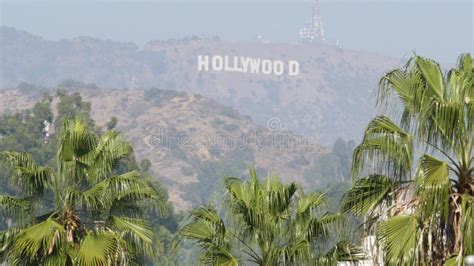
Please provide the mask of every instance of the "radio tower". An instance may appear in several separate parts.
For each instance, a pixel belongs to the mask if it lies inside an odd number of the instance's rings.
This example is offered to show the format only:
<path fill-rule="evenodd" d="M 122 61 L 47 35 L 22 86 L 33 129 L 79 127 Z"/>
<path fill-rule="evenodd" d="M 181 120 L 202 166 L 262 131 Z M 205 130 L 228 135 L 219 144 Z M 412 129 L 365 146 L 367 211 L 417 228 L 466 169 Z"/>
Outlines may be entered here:
<path fill-rule="evenodd" d="M 319 0 L 314 0 L 312 8 L 312 15 L 310 23 L 306 23 L 304 28 L 300 29 L 299 33 L 300 37 L 300 40 L 305 43 L 323 42 L 325 41 L 323 25 L 322 25 L 320 13 Z"/>

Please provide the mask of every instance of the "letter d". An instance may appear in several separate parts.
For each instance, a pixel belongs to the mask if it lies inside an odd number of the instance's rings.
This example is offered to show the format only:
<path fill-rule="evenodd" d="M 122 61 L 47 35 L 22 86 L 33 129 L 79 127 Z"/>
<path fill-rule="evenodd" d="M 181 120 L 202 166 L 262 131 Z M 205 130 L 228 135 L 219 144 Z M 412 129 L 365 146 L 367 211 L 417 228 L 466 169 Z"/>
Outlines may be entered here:
<path fill-rule="evenodd" d="M 289 60 L 288 63 L 289 69 L 288 67 L 288 72 L 289 76 L 295 76 L 299 75 L 300 71 L 300 65 L 298 61 L 293 60 Z"/>

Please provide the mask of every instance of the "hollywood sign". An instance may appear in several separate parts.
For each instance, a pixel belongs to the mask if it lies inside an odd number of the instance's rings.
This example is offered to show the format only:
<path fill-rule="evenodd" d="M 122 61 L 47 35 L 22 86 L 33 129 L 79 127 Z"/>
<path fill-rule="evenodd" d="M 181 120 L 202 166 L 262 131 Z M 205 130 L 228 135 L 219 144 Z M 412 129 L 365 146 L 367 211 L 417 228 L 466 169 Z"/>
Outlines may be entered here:
<path fill-rule="evenodd" d="M 209 70 L 220 72 L 237 72 L 257 74 L 272 75 L 281 76 L 286 73 L 289 76 L 296 76 L 300 74 L 299 62 L 295 60 L 289 60 L 285 62 L 281 60 L 274 60 L 239 56 L 217 55 L 198 55 L 197 60 L 197 65 L 198 71 L 211 71 Z"/>

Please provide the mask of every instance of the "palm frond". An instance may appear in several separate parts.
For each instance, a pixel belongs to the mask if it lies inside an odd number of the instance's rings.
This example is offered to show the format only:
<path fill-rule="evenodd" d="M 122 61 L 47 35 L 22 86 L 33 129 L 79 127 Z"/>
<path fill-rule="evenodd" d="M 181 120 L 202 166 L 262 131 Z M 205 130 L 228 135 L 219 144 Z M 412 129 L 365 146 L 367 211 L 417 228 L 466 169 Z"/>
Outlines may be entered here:
<path fill-rule="evenodd" d="M 107 222 L 107 226 L 111 228 L 116 232 L 119 232 L 124 240 L 128 240 L 131 245 L 136 253 L 144 253 L 148 255 L 152 254 L 152 247 L 153 237 L 154 233 L 150 225 L 147 221 L 139 219 L 134 218 L 124 217 L 111 216 Z"/>
<path fill-rule="evenodd" d="M 106 188 L 106 183 L 100 183 L 102 184 L 97 184 L 90 188 L 84 191 L 80 191 L 80 190 L 69 187 L 66 191 L 64 198 L 65 203 L 69 206 L 80 206 L 87 210 L 93 211 L 96 210 L 105 209 L 110 206 L 109 202 L 111 201 L 106 192 L 107 186 Z"/>
<path fill-rule="evenodd" d="M 111 232 L 103 231 L 97 232 L 88 232 L 82 241 L 79 250 L 75 259 L 77 265 L 86 266 L 103 266 L 124 263 L 126 262 L 125 250 L 122 249 L 124 245 L 120 239 L 118 239 L 117 235 Z"/>
<path fill-rule="evenodd" d="M 441 215 L 442 219 L 448 219 L 449 197 L 451 184 L 449 178 L 449 172 L 448 163 L 437 159 L 430 155 L 424 154 L 420 159 L 420 163 L 418 169 L 418 176 L 416 181 L 417 185 L 417 194 L 421 202 L 420 211 L 428 217 L 432 216 Z"/>
<path fill-rule="evenodd" d="M 343 216 L 339 213 L 327 213 L 320 217 L 314 217 L 309 221 L 306 236 L 308 241 L 319 239 L 322 240 L 328 240 L 331 235 L 331 226 L 337 222 L 342 221 Z"/>
<path fill-rule="evenodd" d="M 356 147 L 353 158 L 352 167 L 352 174 L 354 178 L 362 171 L 367 161 L 372 162 L 378 173 L 384 173 L 388 176 L 392 176 L 398 180 L 405 179 L 411 168 L 413 160 L 413 140 L 410 134 L 406 132 L 385 116 L 378 116 L 370 122 L 366 130 L 362 143 Z"/>
<path fill-rule="evenodd" d="M 411 215 L 398 215 L 388 219 L 388 220 L 381 222 L 377 230 L 377 237 L 380 242 L 385 254 L 384 260 L 391 265 L 403 264 L 404 265 L 417 265 L 419 257 L 418 250 L 419 246 L 420 228 L 416 217 Z"/>
<path fill-rule="evenodd" d="M 461 257 L 457 255 L 454 255 L 446 259 L 443 265 L 446 266 L 456 266 L 463 265 L 463 259 L 462 255 Z"/>
<path fill-rule="evenodd" d="M 86 125 L 80 120 L 71 121 L 65 120 L 61 130 L 61 134 L 59 140 L 59 145 L 57 153 L 57 159 L 59 166 L 59 172 L 61 172 L 63 176 L 57 177 L 62 179 L 71 185 L 78 184 L 84 182 L 85 172 L 89 167 L 90 162 L 86 160 L 87 156 L 96 146 L 99 138 L 93 133 L 88 130 Z"/>
<path fill-rule="evenodd" d="M 268 197 L 263 190 L 256 176 L 254 176 L 251 181 L 244 181 L 234 178 L 226 179 L 226 183 L 227 191 L 230 196 L 228 203 L 229 207 L 233 212 L 241 221 L 243 225 L 243 233 L 251 234 L 254 232 L 267 226 L 271 218 L 275 218 L 264 210 L 269 210 Z"/>
<path fill-rule="evenodd" d="M 238 259 L 230 252 L 226 249 L 221 247 L 216 246 L 211 249 L 207 249 L 200 257 L 200 261 L 202 264 L 209 265 L 215 265 L 232 266 L 236 266 L 240 265 L 240 263 Z"/>
<path fill-rule="evenodd" d="M 22 152 L 2 152 L 6 159 L 9 163 L 13 170 L 15 182 L 26 194 L 31 195 L 41 195 L 44 191 L 48 184 L 51 180 L 53 176 L 53 172 L 51 168 L 39 166 L 32 158 L 30 154 Z"/>
<path fill-rule="evenodd" d="M 439 64 L 432 60 L 424 58 L 419 56 L 415 56 L 415 60 L 417 67 L 420 71 L 430 93 L 428 94 L 436 97 L 440 102 L 444 101 L 445 94 L 446 92 L 444 84 L 444 80 L 442 72 Z"/>
<path fill-rule="evenodd" d="M 152 207 L 156 208 L 163 216 L 167 215 L 166 199 L 145 180 L 142 178 L 140 173 L 136 171 L 132 171 L 121 175 L 109 177 L 94 185 L 82 192 L 77 192 L 80 198 L 77 198 L 76 203 L 81 204 L 86 208 L 91 210 L 103 208 L 101 209 L 110 209 L 113 207 L 120 207 L 118 202 L 122 202 L 137 203 L 144 200 L 148 200 L 147 203 Z"/>
<path fill-rule="evenodd" d="M 11 252 L 15 246 L 16 241 L 21 232 L 21 228 L 9 228 L 9 229 L 2 231 L 0 231 L 0 262 L 6 262 L 6 261 L 14 259 L 14 255 L 13 257 Z"/>
<path fill-rule="evenodd" d="M 398 188 L 395 182 L 382 175 L 373 175 L 363 178 L 357 179 L 350 189 L 344 196 L 341 207 L 344 212 L 349 212 L 358 216 L 365 215 L 371 212 L 385 200 L 389 202 L 391 193 Z"/>
<path fill-rule="evenodd" d="M 66 252 L 58 252 L 56 251 L 46 257 L 44 259 L 41 264 L 42 265 L 48 266 L 67 265 L 71 260 L 71 259 Z"/>
<path fill-rule="evenodd" d="M 314 211 L 326 205 L 327 199 L 324 193 L 317 192 L 313 192 L 307 195 L 302 195 L 302 196 L 298 198 L 297 205 L 296 213 L 298 217 L 305 219 L 311 216 L 311 211 Z"/>
<path fill-rule="evenodd" d="M 347 241 L 340 241 L 325 255 L 328 259 L 328 261 L 337 262 L 355 262 L 367 259 L 367 255 L 362 247 Z"/>
<path fill-rule="evenodd" d="M 408 129 L 411 127 L 413 118 L 417 116 L 422 108 L 420 100 L 425 98 L 426 94 L 424 90 L 420 88 L 422 83 L 420 72 L 398 69 L 396 69 L 388 73 L 382 77 L 379 83 L 379 89 L 377 92 L 377 105 L 385 107 L 386 109 L 390 109 L 390 112 L 397 114 L 401 105 L 402 108 L 401 117 L 402 126 Z M 408 66 L 412 65 L 409 61 Z M 400 103 L 396 101 L 400 99 Z"/>
<path fill-rule="evenodd" d="M 180 230 L 180 234 L 186 238 L 199 241 L 205 242 L 209 242 L 217 244 L 221 244 L 225 243 L 226 229 L 224 223 L 220 217 L 215 209 L 209 206 L 204 206 L 198 208 L 192 212 L 191 217 L 193 221 L 185 226 Z"/>
<path fill-rule="evenodd" d="M 461 263 L 467 249 L 472 253 L 472 222 L 473 218 L 468 199 L 474 190 L 472 183 L 472 173 L 474 173 L 474 73 L 473 60 L 471 54 L 464 54 L 459 57 L 457 68 L 453 68 L 445 76 L 438 64 L 432 60 L 416 56 L 409 60 L 405 67 L 389 72 L 381 79 L 377 96 L 378 104 L 387 106 L 388 115 L 380 116 L 371 121 L 365 133 L 363 141 L 354 152 L 353 161 L 353 178 L 357 177 L 364 170 L 375 173 L 378 179 L 355 179 L 353 188 L 344 196 L 343 209 L 360 214 L 369 214 L 368 220 L 387 214 L 389 219 L 378 224 L 377 234 L 388 264 L 406 265 L 421 264 L 428 262 L 438 264 L 448 257 L 447 263 Z M 415 175 L 411 176 L 414 146 L 423 150 Z M 389 114 L 400 126 L 388 119 Z M 414 184 L 414 186 L 405 186 L 406 181 Z M 428 244 L 423 243 L 425 236 Z M 412 194 L 414 187 L 417 193 Z M 384 201 L 393 198 L 392 202 Z"/>
<path fill-rule="evenodd" d="M 11 251 L 14 257 L 17 258 L 26 257 L 24 258 L 30 261 L 36 261 L 51 254 L 56 250 L 61 248 L 64 243 L 65 237 L 64 238 L 65 231 L 62 225 L 51 219 L 45 221 L 21 230 L 20 234 L 17 237 L 16 242 Z"/>
<path fill-rule="evenodd" d="M 88 176 L 91 182 L 98 182 L 112 174 L 113 169 L 117 168 L 119 161 L 133 154 L 133 149 L 129 143 L 121 138 L 120 139 L 120 134 L 114 131 L 110 131 L 102 135 L 96 147 L 88 154 L 84 160 L 91 166 L 88 169 Z"/>
<path fill-rule="evenodd" d="M 268 256 L 269 258 L 268 260 L 275 264 L 282 265 L 302 265 L 311 264 L 312 252 L 312 246 L 310 241 L 308 241 L 304 238 L 296 238 L 291 241 L 285 246 L 279 246 L 277 245 L 273 246 Z"/>
<path fill-rule="evenodd" d="M 238 260 L 232 255 L 231 246 L 223 220 L 220 218 L 215 209 L 209 206 L 205 207 L 204 206 L 198 208 L 192 212 L 191 217 L 192 221 L 182 227 L 178 234 L 179 238 L 196 241 L 203 251 L 200 258 L 200 262 L 207 264 L 230 263 L 226 265 L 238 265 Z"/>
<path fill-rule="evenodd" d="M 97 145 L 98 141 L 98 137 L 94 133 L 90 132 L 85 123 L 78 119 L 73 121 L 69 121 L 65 120 L 62 128 L 59 145 L 58 154 L 58 158 L 63 162 L 71 161 L 76 160 L 84 156 L 93 150 Z"/>
<path fill-rule="evenodd" d="M 22 219 L 30 214 L 31 214 L 31 209 L 32 205 L 30 199 L 28 198 L 23 198 L 13 197 L 5 195 L 0 195 L 0 212 L 2 212 L 8 216 L 18 219 L 19 221 L 24 220 Z"/>
<path fill-rule="evenodd" d="M 466 195 L 461 196 L 461 211 L 462 215 L 461 222 L 461 230 L 463 234 L 462 236 L 463 254 L 461 255 L 470 255 L 474 254 L 474 196 Z"/>
<path fill-rule="evenodd" d="M 282 219 L 288 215 L 288 211 L 291 205 L 293 197 L 297 190 L 296 184 L 292 182 L 288 185 L 286 185 L 276 188 L 271 188 L 267 190 L 267 197 L 269 213 L 273 216 L 278 219 Z"/>

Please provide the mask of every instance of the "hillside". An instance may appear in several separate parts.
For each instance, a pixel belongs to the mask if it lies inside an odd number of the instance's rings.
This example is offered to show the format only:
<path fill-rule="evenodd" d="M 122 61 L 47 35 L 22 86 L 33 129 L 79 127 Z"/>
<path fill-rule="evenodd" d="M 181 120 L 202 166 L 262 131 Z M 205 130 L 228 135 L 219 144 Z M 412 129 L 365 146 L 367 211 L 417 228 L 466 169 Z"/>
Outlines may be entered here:
<path fill-rule="evenodd" d="M 332 144 L 337 137 L 350 138 L 359 138 L 363 128 L 374 111 L 371 96 L 381 74 L 399 65 L 399 60 L 366 52 L 341 49 L 333 46 L 250 42 L 230 42 L 212 38 L 204 39 L 196 37 L 179 40 L 153 41 L 149 43 L 142 49 L 132 43 L 122 43 L 83 37 L 67 40 L 49 41 L 25 32 L 6 27 L 0 27 L 2 74 L 0 78 L 0 89 L 15 88 L 21 81 L 44 86 L 55 86 L 62 81 L 71 79 L 103 87 L 120 89 L 125 88 L 156 88 L 197 93 L 237 110 L 244 115 L 250 115 L 257 124 L 264 125 L 270 117 L 279 117 L 282 127 L 314 138 L 319 143 Z M 197 68 L 197 55 L 216 55 L 245 56 L 287 61 L 296 60 L 300 62 L 300 75 L 293 77 L 210 71 L 200 73 Z"/>
<path fill-rule="evenodd" d="M 313 168 L 317 159 L 327 151 L 307 138 L 279 129 L 278 120 L 272 120 L 268 127 L 258 126 L 247 116 L 243 116 L 233 109 L 224 106 L 202 96 L 188 93 L 165 90 L 112 90 L 92 88 L 87 89 L 77 89 L 86 101 L 90 101 L 92 105 L 93 117 L 100 125 L 104 125 L 113 115 L 118 118 L 118 127 L 133 143 L 138 159 L 147 158 L 151 161 L 151 169 L 169 189 L 171 199 L 178 208 L 188 208 L 193 204 L 206 202 L 225 175 L 244 175 L 248 166 L 255 165 L 261 172 L 275 171 L 287 180 L 299 180 L 303 185 L 323 183 L 323 177 L 314 176 L 313 180 L 303 179 L 303 173 Z M 0 114 L 7 113 L 29 108 L 46 92 L 37 88 L 28 90 L 24 88 L 15 90 L 5 90 L 0 92 Z M 49 91 L 52 95 L 55 91 Z"/>

